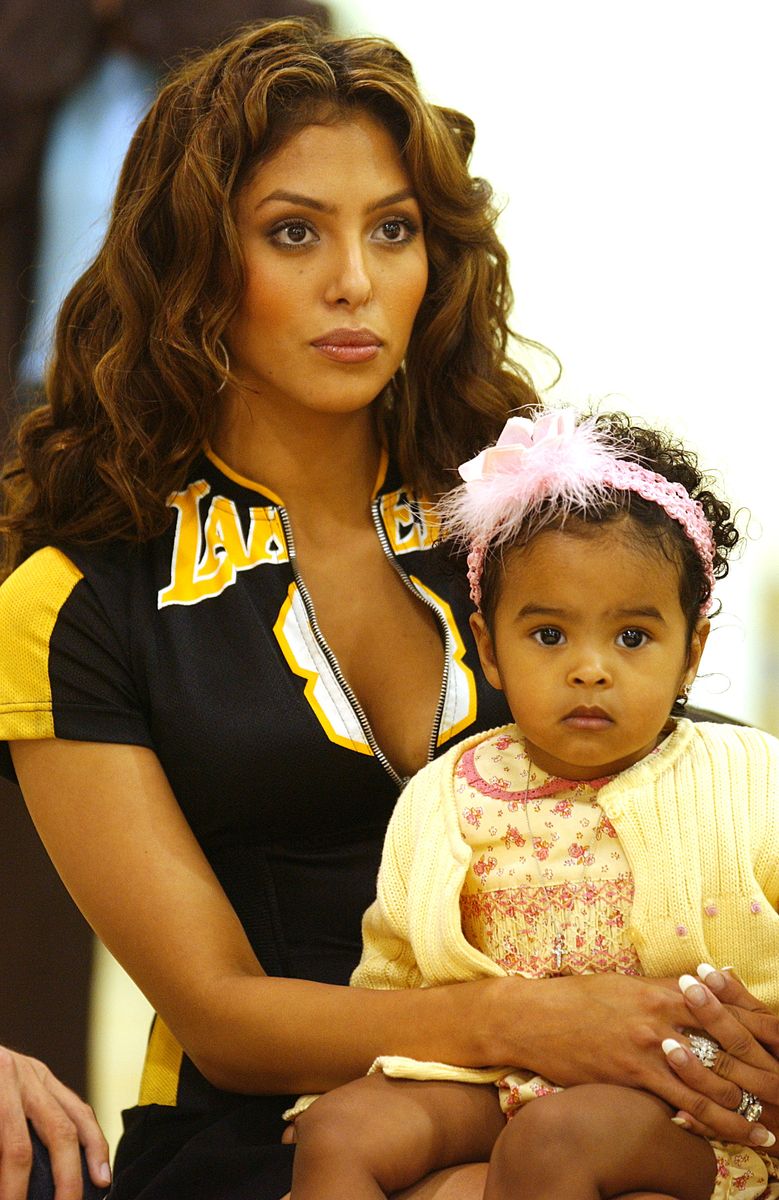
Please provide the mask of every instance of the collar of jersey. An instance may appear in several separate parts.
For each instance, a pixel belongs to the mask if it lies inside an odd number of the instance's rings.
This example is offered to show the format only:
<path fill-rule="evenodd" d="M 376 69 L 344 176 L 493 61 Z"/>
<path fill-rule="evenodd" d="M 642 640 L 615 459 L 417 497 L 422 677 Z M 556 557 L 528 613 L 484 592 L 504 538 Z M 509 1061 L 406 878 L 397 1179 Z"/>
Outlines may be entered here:
<path fill-rule="evenodd" d="M 279 507 L 285 507 L 283 499 L 275 492 L 254 480 L 235 471 L 216 454 L 210 445 L 206 443 L 203 448 L 203 452 L 210 462 L 226 477 L 244 488 L 258 493 Z M 378 471 L 372 495 L 373 500 L 384 491 L 388 490 L 389 462 L 389 457 L 386 449 L 382 446 Z"/>

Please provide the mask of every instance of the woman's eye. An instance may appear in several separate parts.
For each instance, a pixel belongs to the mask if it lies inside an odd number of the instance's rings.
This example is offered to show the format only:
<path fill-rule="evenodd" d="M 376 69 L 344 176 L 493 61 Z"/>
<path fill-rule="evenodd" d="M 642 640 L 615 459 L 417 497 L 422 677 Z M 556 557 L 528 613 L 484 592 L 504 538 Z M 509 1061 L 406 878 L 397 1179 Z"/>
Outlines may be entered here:
<path fill-rule="evenodd" d="M 270 237 L 278 245 L 289 247 L 308 245 L 319 240 L 315 231 L 308 223 L 301 220 L 289 220 L 275 226 L 271 232 Z"/>
<path fill-rule="evenodd" d="M 621 632 L 617 638 L 617 644 L 629 649 L 635 649 L 644 645 L 648 640 L 648 635 L 642 630 L 634 628 L 629 628 Z"/>
<path fill-rule="evenodd" d="M 533 631 L 532 637 L 539 643 L 545 646 L 555 646 L 563 644 L 565 640 L 564 634 L 558 629 L 554 627 L 544 627 Z"/>
<path fill-rule="evenodd" d="M 381 222 L 376 228 L 372 236 L 375 240 L 389 244 L 403 244 L 411 241 L 418 234 L 418 227 L 409 218 L 391 218 Z"/>

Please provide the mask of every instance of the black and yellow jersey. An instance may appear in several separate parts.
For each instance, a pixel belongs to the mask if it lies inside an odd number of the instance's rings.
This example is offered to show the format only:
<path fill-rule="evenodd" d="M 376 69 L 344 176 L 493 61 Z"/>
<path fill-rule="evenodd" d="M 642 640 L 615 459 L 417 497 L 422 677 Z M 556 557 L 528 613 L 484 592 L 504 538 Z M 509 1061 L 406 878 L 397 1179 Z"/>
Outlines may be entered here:
<path fill-rule="evenodd" d="M 150 746 L 159 757 L 179 803 L 234 907 L 266 972 L 345 984 L 360 954 L 360 916 L 372 899 L 383 834 L 402 782 L 384 755 L 319 629 L 294 556 L 294 534 L 281 498 L 237 474 L 208 451 L 196 460 L 186 486 L 170 500 L 175 517 L 168 531 L 147 543 L 87 547 L 49 546 L 30 556 L 0 587 L 0 770 L 12 776 L 8 740 L 56 737 Z M 385 461 L 373 504 L 375 531 L 387 555 L 406 583 L 435 613 L 446 646 L 444 678 L 430 746 L 430 758 L 461 736 L 508 720 L 503 698 L 482 679 L 468 624 L 467 585 L 434 548 L 437 532 L 430 507 L 410 494 Z M 229 1109 L 233 1102 L 202 1079 L 161 1022 L 155 1021 L 141 1088 L 141 1105 L 201 1114 Z M 196 1194 L 168 1183 L 168 1196 Z"/>

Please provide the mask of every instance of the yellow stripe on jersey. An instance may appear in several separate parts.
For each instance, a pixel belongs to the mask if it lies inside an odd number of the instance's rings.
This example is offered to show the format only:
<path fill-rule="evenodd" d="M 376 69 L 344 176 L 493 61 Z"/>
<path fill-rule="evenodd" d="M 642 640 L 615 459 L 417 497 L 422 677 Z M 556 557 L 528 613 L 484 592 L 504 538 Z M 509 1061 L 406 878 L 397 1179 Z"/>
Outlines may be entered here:
<path fill-rule="evenodd" d="M 473 673 L 464 661 L 466 650 L 450 605 L 413 575 L 409 577 L 418 590 L 433 603 L 447 626 L 451 640 L 452 655 L 450 660 L 447 686 L 438 737 L 439 746 L 457 735 L 474 721 L 477 715 L 477 694 L 476 683 Z"/>
<path fill-rule="evenodd" d="M 60 550 L 47 546 L 30 556 L 0 585 L 0 740 L 51 738 L 55 736 L 49 670 L 49 652 L 51 637 L 61 610 L 83 575 Z"/>
<path fill-rule="evenodd" d="M 349 700 L 335 676 L 329 661 L 316 640 L 302 599 L 296 584 L 292 582 L 273 628 L 273 632 L 291 671 L 305 681 L 304 696 L 329 740 L 335 744 L 365 755 L 373 754 L 359 720 Z"/>
<path fill-rule="evenodd" d="M 138 1105 L 155 1104 L 167 1106 L 176 1106 L 179 1080 L 183 1052 L 182 1047 L 159 1016 L 155 1015 L 146 1055 L 140 1086 Z"/>

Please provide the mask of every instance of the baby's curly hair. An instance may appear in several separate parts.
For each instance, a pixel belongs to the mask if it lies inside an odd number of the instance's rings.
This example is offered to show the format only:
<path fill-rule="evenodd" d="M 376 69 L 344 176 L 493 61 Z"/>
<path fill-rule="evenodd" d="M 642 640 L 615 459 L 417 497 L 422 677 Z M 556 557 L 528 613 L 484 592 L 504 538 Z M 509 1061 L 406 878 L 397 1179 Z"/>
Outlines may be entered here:
<path fill-rule="evenodd" d="M 588 503 L 586 509 L 571 507 L 562 513 L 543 507 L 535 518 L 527 523 L 511 547 L 527 545 L 542 531 L 558 528 L 576 536 L 587 536 L 607 523 L 629 516 L 632 520 L 625 529 L 626 536 L 644 544 L 650 541 L 679 567 L 680 602 L 690 637 L 701 611 L 705 611 L 711 596 L 711 585 L 699 554 L 679 523 L 657 504 L 631 491 L 615 489 L 607 492 L 603 498 Z M 714 549 L 712 568 L 714 577 L 720 579 L 728 575 L 730 555 L 742 537 L 735 523 L 730 505 L 713 491 L 714 479 L 699 468 L 697 455 L 666 431 L 639 426 L 627 413 L 594 413 L 594 427 L 619 448 L 619 456 L 682 486 L 700 505 L 711 531 Z M 487 552 L 482 579 L 482 610 L 488 625 L 492 624 L 501 583 L 503 557 L 509 545 Z"/>

